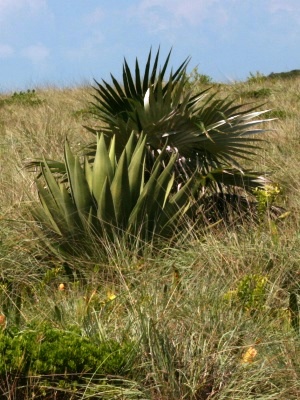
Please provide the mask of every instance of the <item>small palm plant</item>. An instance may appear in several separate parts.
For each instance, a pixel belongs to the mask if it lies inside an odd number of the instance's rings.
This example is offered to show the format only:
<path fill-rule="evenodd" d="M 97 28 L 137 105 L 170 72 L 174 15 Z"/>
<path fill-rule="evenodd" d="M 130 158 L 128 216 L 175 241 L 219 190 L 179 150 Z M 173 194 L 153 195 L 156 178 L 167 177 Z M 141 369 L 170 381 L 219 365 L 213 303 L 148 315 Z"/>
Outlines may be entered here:
<path fill-rule="evenodd" d="M 146 157 L 147 169 L 151 170 L 162 148 L 166 146 L 165 159 L 169 158 L 171 154 L 176 154 L 177 158 L 174 167 L 176 171 L 174 185 L 178 187 L 197 171 L 202 178 L 202 189 L 208 188 L 214 192 L 229 191 L 237 187 L 250 192 L 255 187 L 265 186 L 266 180 L 261 172 L 244 169 L 239 160 L 249 160 L 258 150 L 261 139 L 256 136 L 266 131 L 258 127 L 271 119 L 260 119 L 268 110 L 258 112 L 258 107 L 247 108 L 243 105 L 235 105 L 233 99 L 217 99 L 217 92 L 210 93 L 208 88 L 195 94 L 187 84 L 186 70 L 189 60 L 185 60 L 173 74 L 172 70 L 166 78 L 171 52 L 167 56 L 162 68 L 158 69 L 159 49 L 151 68 L 152 55 L 150 51 L 143 74 L 137 59 L 135 65 L 135 74 L 131 71 L 125 59 L 123 69 L 123 80 L 120 84 L 115 77 L 111 75 L 112 83 L 96 82 L 92 113 L 100 123 L 99 128 L 85 127 L 94 134 L 104 133 L 106 140 L 116 137 L 115 144 L 116 153 L 119 157 L 133 131 L 138 138 L 142 132 L 147 134 L 147 153 Z M 50 169 L 65 174 L 64 164 L 51 160 L 47 160 Z M 84 149 L 84 154 L 93 157 L 96 151 L 96 141 Z M 26 163 L 28 167 L 43 165 L 44 160 L 37 160 Z"/>
<path fill-rule="evenodd" d="M 171 51 L 162 66 L 158 71 L 159 49 L 151 69 L 151 50 L 143 74 L 137 60 L 135 66 L 135 73 L 132 73 L 125 59 L 123 69 L 123 82 L 119 83 L 112 75 L 112 85 L 102 80 L 102 83 L 96 82 L 93 109 L 94 116 L 101 122 L 101 128 L 87 128 L 96 135 L 101 130 L 109 137 L 116 135 L 116 151 L 120 153 L 133 130 L 138 137 L 142 131 L 147 134 L 147 161 L 150 168 L 163 147 L 167 145 L 166 157 L 171 154 L 176 154 L 177 158 L 175 165 L 176 173 L 175 185 L 180 185 L 196 171 L 202 176 L 203 187 L 209 186 L 214 192 L 235 187 L 240 187 L 247 190 L 263 185 L 265 181 L 261 173 L 243 169 L 238 160 L 247 160 L 256 153 L 260 139 L 255 136 L 265 131 L 256 127 L 267 121 L 259 118 L 265 111 L 258 111 L 256 107 L 247 110 L 244 106 L 234 104 L 233 99 L 217 99 L 217 93 L 209 93 L 208 89 L 195 93 L 187 86 L 186 70 L 189 60 L 185 60 L 175 72 L 171 72 L 166 79 L 166 75 Z M 93 146 L 88 149 L 88 154 L 93 155 Z"/>

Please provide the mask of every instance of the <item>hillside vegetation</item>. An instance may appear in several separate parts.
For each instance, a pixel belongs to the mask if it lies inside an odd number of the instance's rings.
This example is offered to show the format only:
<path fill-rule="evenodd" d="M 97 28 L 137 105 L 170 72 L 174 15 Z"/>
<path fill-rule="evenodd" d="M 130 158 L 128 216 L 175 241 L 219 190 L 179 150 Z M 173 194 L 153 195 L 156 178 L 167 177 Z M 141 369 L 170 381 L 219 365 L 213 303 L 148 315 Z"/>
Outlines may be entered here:
<path fill-rule="evenodd" d="M 66 136 L 74 155 L 96 138 L 86 127 L 99 128 L 99 120 L 91 113 L 94 89 L 88 86 L 59 89 L 54 87 L 33 88 L 25 92 L 0 94 L 0 318 L 0 397 L 4 399 L 193 399 L 197 400 L 214 399 L 298 399 L 300 395 L 300 334 L 298 302 L 300 271 L 299 183 L 300 173 L 300 77 L 282 75 L 265 77 L 258 73 L 252 75 L 244 82 L 217 84 L 193 71 L 188 84 L 195 93 L 209 87 L 223 99 L 229 97 L 238 105 L 266 110 L 262 148 L 255 151 L 256 156 L 242 163 L 247 169 L 264 172 L 273 184 L 252 194 L 257 206 L 244 217 L 230 220 L 208 217 L 203 224 L 183 225 L 182 232 L 161 241 L 151 240 L 143 247 L 133 240 L 129 244 L 113 234 L 99 244 L 92 234 L 87 248 L 68 243 L 68 251 L 60 253 L 42 223 L 37 223 L 32 213 L 38 203 L 37 188 L 34 182 L 39 170 L 32 165 L 32 172 L 25 168 L 26 162 L 42 157 L 63 162 Z"/>

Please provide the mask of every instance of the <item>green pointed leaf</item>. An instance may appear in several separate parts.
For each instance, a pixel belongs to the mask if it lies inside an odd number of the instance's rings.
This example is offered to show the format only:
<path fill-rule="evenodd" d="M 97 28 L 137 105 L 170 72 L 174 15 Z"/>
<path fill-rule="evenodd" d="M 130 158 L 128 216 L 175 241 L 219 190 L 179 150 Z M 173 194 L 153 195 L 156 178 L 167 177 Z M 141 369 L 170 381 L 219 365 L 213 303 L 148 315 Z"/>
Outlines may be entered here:
<path fill-rule="evenodd" d="M 104 182 L 101 195 L 99 200 L 97 214 L 98 219 L 101 221 L 114 225 L 116 224 L 116 218 L 114 209 L 114 205 L 112 195 L 108 178 L 106 178 Z"/>
<path fill-rule="evenodd" d="M 145 165 L 146 140 L 146 136 L 141 135 L 138 142 L 131 160 L 128 170 L 128 175 L 130 191 L 130 195 L 132 204 L 135 204 L 141 192 L 144 183 Z"/>
<path fill-rule="evenodd" d="M 139 66 L 138 61 L 136 58 L 135 69 L 135 81 L 136 91 L 138 96 L 142 97 L 143 92 L 142 89 L 142 84 L 141 79 Z"/>
<path fill-rule="evenodd" d="M 148 181 L 144 186 L 142 191 L 137 201 L 134 206 L 129 218 L 129 226 L 136 226 L 138 221 L 142 221 L 146 214 L 148 214 L 152 207 L 154 202 L 154 194 L 157 188 L 157 181 L 161 172 L 162 168 L 161 162 L 165 155 L 166 145 L 165 146 L 159 155 L 156 159 Z"/>
<path fill-rule="evenodd" d="M 60 190 L 57 182 L 50 170 L 48 166 L 46 161 L 44 159 L 44 165 L 42 169 L 42 173 L 46 182 L 48 188 L 51 194 L 53 200 L 56 204 L 57 207 L 62 215 L 64 212 L 64 203 L 62 194 Z"/>
<path fill-rule="evenodd" d="M 152 85 L 154 84 L 157 72 L 158 63 L 159 57 L 160 49 L 159 47 L 154 61 L 154 63 L 152 69 L 152 71 L 149 84 Z"/>
<path fill-rule="evenodd" d="M 170 203 L 170 207 L 173 207 L 173 211 L 170 212 L 172 213 L 185 206 L 188 202 L 188 201 L 194 197 L 194 193 L 199 189 L 202 181 L 203 181 L 201 176 L 192 176 L 186 183 L 186 184 L 181 187 L 180 190 L 171 197 L 169 203 Z"/>
<path fill-rule="evenodd" d="M 98 203 L 103 188 L 103 184 L 107 178 L 109 182 L 112 182 L 113 176 L 113 170 L 111 164 L 111 160 L 108 153 L 103 133 L 101 134 L 98 140 L 96 153 L 94 161 L 93 170 L 92 187 L 92 191 L 95 198 Z M 113 150 L 110 155 L 113 156 Z"/>
<path fill-rule="evenodd" d="M 148 55 L 148 58 L 146 64 L 144 75 L 143 84 L 143 93 L 147 93 L 146 92 L 149 87 L 149 75 L 151 60 L 151 48 Z"/>
<path fill-rule="evenodd" d="M 126 144 L 125 148 L 127 160 L 128 165 L 129 164 L 131 160 L 133 153 L 135 149 L 137 140 L 136 141 L 136 136 L 134 132 L 132 132 Z"/>
<path fill-rule="evenodd" d="M 60 190 L 62 194 L 63 200 L 64 214 L 68 229 L 70 233 L 74 233 L 78 228 L 82 230 L 82 226 L 81 221 L 78 214 L 77 209 L 74 204 L 70 195 L 65 186 L 65 184 L 59 184 Z"/>
<path fill-rule="evenodd" d="M 167 165 L 163 170 L 157 180 L 155 185 L 155 189 L 152 196 L 151 203 L 149 200 L 148 212 L 150 216 L 158 210 L 162 209 L 170 192 L 170 190 L 173 184 L 174 180 L 173 168 L 176 160 L 176 155 L 172 155 Z"/>
<path fill-rule="evenodd" d="M 93 172 L 92 167 L 86 156 L 84 158 L 84 169 L 85 177 L 89 187 L 90 192 L 92 193 L 93 176 Z"/>
<path fill-rule="evenodd" d="M 116 166 L 116 142 L 115 138 L 116 139 L 115 135 L 113 135 L 110 141 L 109 150 L 109 156 L 110 162 L 112 169 L 112 174 L 115 172 Z M 111 178 L 110 181 L 112 180 L 112 176 L 111 174 Z"/>
<path fill-rule="evenodd" d="M 85 175 L 83 170 L 80 164 L 78 157 L 74 157 L 71 151 L 67 141 L 66 140 L 65 149 L 65 158 L 70 187 L 73 199 L 76 205 L 78 212 L 80 216 L 88 215 L 90 209 L 93 205 L 93 201 Z"/>
<path fill-rule="evenodd" d="M 124 70 L 127 84 L 128 90 L 128 97 L 134 98 L 138 98 L 139 97 L 137 92 L 136 89 L 129 66 L 128 65 L 126 59 L 124 61 Z"/>
<path fill-rule="evenodd" d="M 53 230 L 61 236 L 63 236 L 62 227 L 64 224 L 63 217 L 56 203 L 53 199 L 50 192 L 43 188 L 42 184 L 38 181 L 36 181 L 36 186 L 37 184 L 39 198 L 42 206 L 45 217 L 42 222 L 46 223 L 46 224 L 51 226 Z"/>
<path fill-rule="evenodd" d="M 111 184 L 111 191 L 115 210 L 116 220 L 118 224 L 122 224 L 123 220 L 127 222 L 131 207 L 130 190 L 128 174 L 128 167 L 126 151 L 125 148 L 118 163 L 113 180 Z"/>

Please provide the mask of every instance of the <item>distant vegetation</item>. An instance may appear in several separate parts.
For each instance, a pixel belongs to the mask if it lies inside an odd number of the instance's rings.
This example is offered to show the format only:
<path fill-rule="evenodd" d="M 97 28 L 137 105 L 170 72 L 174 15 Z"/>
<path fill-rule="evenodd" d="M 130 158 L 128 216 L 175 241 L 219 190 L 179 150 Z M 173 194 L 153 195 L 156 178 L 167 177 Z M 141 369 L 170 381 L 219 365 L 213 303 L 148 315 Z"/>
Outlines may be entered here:
<path fill-rule="evenodd" d="M 273 72 L 268 75 L 261 74 L 260 72 L 256 72 L 255 74 L 251 73 L 247 80 L 249 82 L 255 82 L 260 83 L 267 80 L 274 79 L 289 79 L 298 78 L 300 75 L 300 70 L 296 69 L 297 70 L 293 70 L 286 72 L 281 72 L 275 73 Z"/>
<path fill-rule="evenodd" d="M 187 59 L 169 75 L 169 57 L 161 62 L 158 53 L 150 56 L 143 66 L 137 61 L 132 70 L 125 61 L 121 83 L 112 77 L 110 82 L 97 81 L 94 86 L 65 89 L 37 88 L 17 93 L 0 95 L 0 155 L 1 159 L 0 192 L 0 349 L 0 397 L 4 399 L 195 399 L 298 399 L 300 390 L 299 333 L 299 169 L 300 81 L 297 70 L 266 77 L 259 73 L 251 74 L 245 82 L 218 84 L 195 69 L 188 73 Z"/>
<path fill-rule="evenodd" d="M 15 92 L 10 96 L 6 98 L 0 100 L 0 107 L 7 104 L 19 104 L 31 106 L 38 105 L 42 104 L 42 100 L 38 98 L 38 97 L 35 90 L 29 90 L 29 88 L 26 92 L 22 91 L 18 92 Z"/>
<path fill-rule="evenodd" d="M 273 72 L 267 76 L 268 78 L 275 79 L 282 78 L 280 79 L 285 79 L 296 78 L 300 77 L 300 70 L 296 69 L 297 70 L 292 70 L 287 72 L 273 73 Z"/>

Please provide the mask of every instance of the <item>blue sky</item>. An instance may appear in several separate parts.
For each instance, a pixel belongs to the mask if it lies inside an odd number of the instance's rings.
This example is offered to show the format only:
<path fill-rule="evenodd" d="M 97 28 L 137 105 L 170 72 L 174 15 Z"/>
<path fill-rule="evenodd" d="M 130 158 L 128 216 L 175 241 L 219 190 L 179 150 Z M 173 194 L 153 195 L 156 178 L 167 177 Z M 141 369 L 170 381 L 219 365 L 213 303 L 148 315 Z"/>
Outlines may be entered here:
<path fill-rule="evenodd" d="M 132 67 L 136 56 L 143 66 L 151 45 L 155 52 L 160 44 L 162 59 L 173 46 L 171 65 L 177 67 L 186 57 L 191 56 L 189 71 L 198 66 L 198 72 L 211 76 L 215 80 L 224 82 L 246 79 L 250 73 L 260 72 L 264 74 L 300 69 L 300 0 L 106 0 L 0 0 L 0 91 L 31 89 L 44 85 L 71 86 L 89 82 L 93 79 L 109 79 L 109 72 L 119 78 L 124 56 Z"/>

